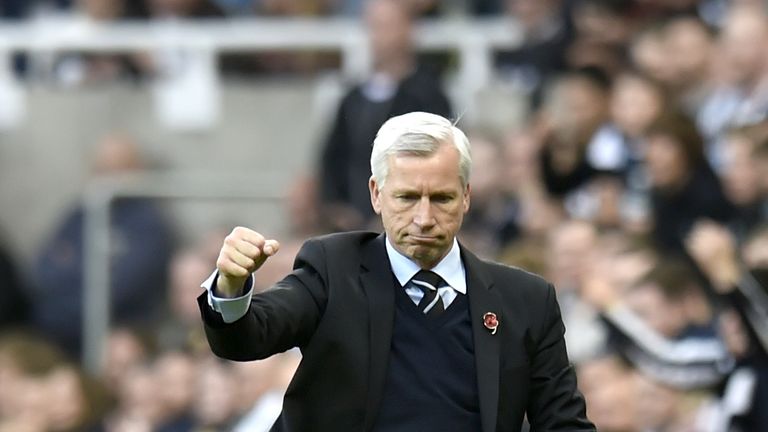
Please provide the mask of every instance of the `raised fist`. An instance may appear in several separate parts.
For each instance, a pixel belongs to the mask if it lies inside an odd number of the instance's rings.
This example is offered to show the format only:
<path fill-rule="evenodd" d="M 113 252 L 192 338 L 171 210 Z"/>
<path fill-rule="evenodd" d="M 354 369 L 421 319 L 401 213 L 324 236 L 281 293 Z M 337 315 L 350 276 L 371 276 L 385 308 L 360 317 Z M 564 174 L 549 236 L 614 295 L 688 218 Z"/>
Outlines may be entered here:
<path fill-rule="evenodd" d="M 236 227 L 225 239 L 216 263 L 219 274 L 217 282 L 217 293 L 225 297 L 234 297 L 242 294 L 243 286 L 249 275 L 261 267 L 267 258 L 278 252 L 280 244 L 275 240 L 266 238 L 259 233 L 250 229 L 242 227 Z"/>

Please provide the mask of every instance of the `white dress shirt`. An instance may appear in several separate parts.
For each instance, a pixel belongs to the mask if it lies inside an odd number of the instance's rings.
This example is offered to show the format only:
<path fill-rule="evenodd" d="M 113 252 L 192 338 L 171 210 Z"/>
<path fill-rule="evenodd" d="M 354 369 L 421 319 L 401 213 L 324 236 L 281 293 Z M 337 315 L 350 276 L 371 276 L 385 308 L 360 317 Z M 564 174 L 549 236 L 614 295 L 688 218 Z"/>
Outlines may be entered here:
<path fill-rule="evenodd" d="M 465 270 L 460 255 L 460 250 L 455 238 L 452 247 L 449 252 L 431 271 L 437 274 L 446 282 L 447 286 L 437 288 L 446 310 L 459 293 L 466 294 L 466 283 Z M 424 295 L 422 289 L 410 282 L 414 275 L 420 271 L 421 267 L 409 258 L 397 251 L 387 237 L 386 244 L 386 249 L 393 272 L 398 281 L 415 304 L 418 304 Z"/>
<path fill-rule="evenodd" d="M 437 274 L 446 282 L 447 286 L 439 287 L 438 292 L 446 309 L 459 294 L 466 295 L 466 273 L 460 254 L 458 243 L 454 238 L 452 247 L 446 256 L 434 267 L 430 270 Z M 251 275 L 244 285 L 250 289 L 244 295 L 232 298 L 225 298 L 214 295 L 213 291 L 219 271 L 215 270 L 201 285 L 208 293 L 208 303 L 211 308 L 221 314 L 224 322 L 229 323 L 235 322 L 247 313 L 253 293 L 254 280 Z M 397 251 L 387 237 L 386 242 L 386 251 L 394 274 L 400 284 L 416 305 L 424 295 L 423 290 L 409 281 L 422 268 L 409 258 Z"/>

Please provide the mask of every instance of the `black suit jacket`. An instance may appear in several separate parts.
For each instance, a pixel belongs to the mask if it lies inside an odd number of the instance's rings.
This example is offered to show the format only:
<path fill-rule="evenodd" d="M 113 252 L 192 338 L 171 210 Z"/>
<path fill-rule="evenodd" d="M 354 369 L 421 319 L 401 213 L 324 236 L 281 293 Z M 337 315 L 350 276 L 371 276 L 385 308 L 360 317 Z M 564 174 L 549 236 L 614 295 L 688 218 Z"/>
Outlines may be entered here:
<path fill-rule="evenodd" d="M 218 314 L 209 308 L 205 294 L 198 298 L 208 340 L 214 353 L 224 358 L 243 361 L 261 359 L 294 347 L 301 348 L 303 359 L 286 393 L 281 417 L 272 429 L 276 431 L 369 431 L 375 422 L 384 388 L 392 334 L 395 305 L 394 278 L 386 252 L 383 234 L 355 232 L 331 235 L 308 240 L 297 255 L 293 272 L 269 290 L 254 296 L 248 313 L 236 322 L 226 325 Z M 521 270 L 483 261 L 462 247 L 461 253 L 467 276 L 467 291 L 472 321 L 483 432 L 502 431 L 519 431 L 526 412 L 533 431 L 592 431 L 595 427 L 586 419 L 584 401 L 577 389 L 574 371 L 568 361 L 563 336 L 564 330 L 553 287 L 539 277 Z M 484 326 L 482 318 L 487 311 L 497 314 L 499 325 L 495 336 Z"/>

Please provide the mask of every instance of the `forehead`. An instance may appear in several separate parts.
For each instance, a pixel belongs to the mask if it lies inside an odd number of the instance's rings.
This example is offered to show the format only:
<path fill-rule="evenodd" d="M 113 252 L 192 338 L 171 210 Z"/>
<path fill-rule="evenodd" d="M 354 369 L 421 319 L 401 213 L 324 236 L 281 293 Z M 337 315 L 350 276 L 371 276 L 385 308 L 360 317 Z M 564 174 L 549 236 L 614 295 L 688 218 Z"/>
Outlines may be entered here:
<path fill-rule="evenodd" d="M 434 153 L 426 155 L 404 152 L 388 156 L 388 166 L 389 170 L 387 182 L 400 185 L 407 185 L 430 184 L 434 186 L 441 185 L 448 187 L 453 187 L 455 182 L 460 184 L 459 155 L 458 151 L 453 145 L 441 144 Z"/>

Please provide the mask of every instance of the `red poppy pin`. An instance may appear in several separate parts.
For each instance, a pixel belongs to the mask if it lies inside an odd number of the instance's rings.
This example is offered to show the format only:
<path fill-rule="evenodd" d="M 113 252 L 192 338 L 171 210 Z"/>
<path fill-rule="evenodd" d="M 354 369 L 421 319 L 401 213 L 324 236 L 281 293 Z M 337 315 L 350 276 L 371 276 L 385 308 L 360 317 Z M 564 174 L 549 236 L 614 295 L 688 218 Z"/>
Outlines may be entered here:
<path fill-rule="evenodd" d="M 495 335 L 499 324 L 496 314 L 492 312 L 488 312 L 483 315 L 483 323 L 486 328 L 490 331 L 492 335 Z"/>

